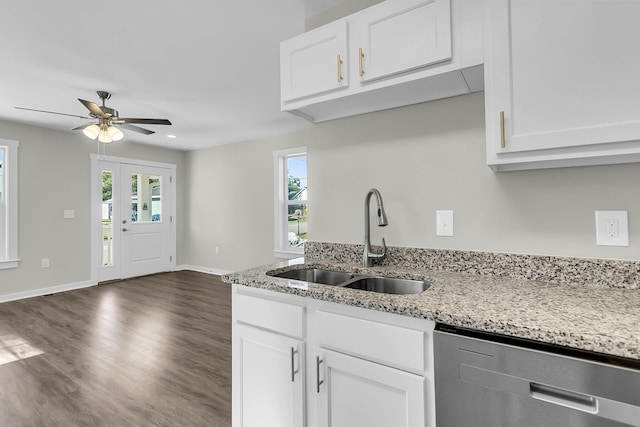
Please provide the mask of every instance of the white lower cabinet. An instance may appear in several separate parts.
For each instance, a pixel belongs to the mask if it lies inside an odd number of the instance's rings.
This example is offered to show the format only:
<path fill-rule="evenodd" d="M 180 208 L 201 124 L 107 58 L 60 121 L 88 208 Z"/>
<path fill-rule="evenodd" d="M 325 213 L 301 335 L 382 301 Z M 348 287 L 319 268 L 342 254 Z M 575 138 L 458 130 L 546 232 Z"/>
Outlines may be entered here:
<path fill-rule="evenodd" d="M 435 413 L 432 333 L 435 322 L 241 286 L 233 284 L 233 427 L 304 427 L 435 427 Z"/>
<path fill-rule="evenodd" d="M 238 324 L 236 328 L 236 339 L 239 345 L 238 360 L 241 378 L 240 383 L 241 408 L 237 425 L 248 427 L 299 427 L 304 425 L 304 364 L 299 364 L 300 360 L 304 360 L 304 342 L 274 333 Z"/>
<path fill-rule="evenodd" d="M 306 378 L 305 361 L 305 323 L 306 311 L 304 299 L 233 285 L 232 312 L 232 427 L 304 427 L 306 418 L 305 387 Z"/>
<path fill-rule="evenodd" d="M 318 394 L 319 408 L 319 425 L 325 427 L 425 427 L 425 377 L 358 358 L 327 350 L 320 352 L 320 390 Z"/>

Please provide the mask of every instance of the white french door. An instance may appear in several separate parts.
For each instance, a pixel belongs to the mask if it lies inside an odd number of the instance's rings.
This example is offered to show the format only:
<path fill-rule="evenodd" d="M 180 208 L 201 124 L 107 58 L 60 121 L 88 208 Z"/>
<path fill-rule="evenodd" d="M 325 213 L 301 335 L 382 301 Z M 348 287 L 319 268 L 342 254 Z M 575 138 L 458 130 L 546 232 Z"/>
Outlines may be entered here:
<path fill-rule="evenodd" d="M 99 200 L 100 207 L 92 209 L 95 223 L 100 224 L 100 230 L 93 233 L 94 239 L 99 241 L 99 248 L 94 244 L 94 250 L 100 254 L 93 257 L 98 266 L 96 276 L 97 282 L 126 278 L 172 270 L 175 265 L 174 257 L 175 251 L 175 185 L 173 181 L 175 165 L 157 166 L 150 163 L 135 163 L 112 160 L 99 160 L 95 158 L 92 164 L 94 179 L 94 204 Z"/>

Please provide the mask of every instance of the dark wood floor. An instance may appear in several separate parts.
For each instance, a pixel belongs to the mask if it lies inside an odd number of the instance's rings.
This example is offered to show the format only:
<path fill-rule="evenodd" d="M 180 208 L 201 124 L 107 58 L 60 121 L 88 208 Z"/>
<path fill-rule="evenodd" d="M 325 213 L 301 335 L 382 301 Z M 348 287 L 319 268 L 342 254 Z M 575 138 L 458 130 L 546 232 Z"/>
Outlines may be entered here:
<path fill-rule="evenodd" d="M 30 426 L 231 426 L 231 286 L 222 284 L 217 276 L 184 271 L 126 280 L 75 291 L 0 304 L 0 427 Z"/>

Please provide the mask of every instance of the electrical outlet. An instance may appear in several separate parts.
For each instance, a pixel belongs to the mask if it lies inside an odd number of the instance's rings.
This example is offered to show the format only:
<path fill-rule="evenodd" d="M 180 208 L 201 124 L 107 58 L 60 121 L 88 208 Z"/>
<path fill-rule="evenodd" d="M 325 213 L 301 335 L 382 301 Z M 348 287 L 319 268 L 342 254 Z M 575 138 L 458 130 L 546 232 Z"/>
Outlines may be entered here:
<path fill-rule="evenodd" d="M 453 230 L 453 210 L 436 210 L 436 235 L 439 236 L 451 237 L 454 235 Z"/>
<path fill-rule="evenodd" d="M 42 269 L 43 268 L 49 268 L 50 266 L 50 259 L 48 258 L 43 258 L 41 262 Z"/>
<path fill-rule="evenodd" d="M 219 252 L 219 248 L 217 245 L 215 248 L 215 254 L 218 255 L 220 251 Z"/>
<path fill-rule="evenodd" d="M 596 244 L 602 246 L 629 246 L 628 225 L 628 216 L 627 211 L 595 211 L 596 225 Z"/>
<path fill-rule="evenodd" d="M 619 227 L 618 220 L 616 219 L 608 219 L 607 218 L 606 223 L 607 236 L 612 239 L 618 239 L 619 237 Z"/>

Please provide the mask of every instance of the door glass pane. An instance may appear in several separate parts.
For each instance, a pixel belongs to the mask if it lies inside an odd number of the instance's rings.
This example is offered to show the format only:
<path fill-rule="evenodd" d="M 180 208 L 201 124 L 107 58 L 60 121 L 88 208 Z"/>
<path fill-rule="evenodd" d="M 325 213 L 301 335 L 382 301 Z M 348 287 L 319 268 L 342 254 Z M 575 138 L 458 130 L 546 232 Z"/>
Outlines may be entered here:
<path fill-rule="evenodd" d="M 107 171 L 103 170 L 102 173 L 102 251 L 102 266 L 113 266 L 113 223 L 112 219 L 113 203 L 112 191 L 113 187 L 113 175 L 112 171 Z"/>
<path fill-rule="evenodd" d="M 131 221 L 139 223 L 142 222 L 162 222 L 162 191 L 161 176 L 142 174 L 135 174 L 134 172 L 131 176 L 132 193 L 131 191 Z"/>

